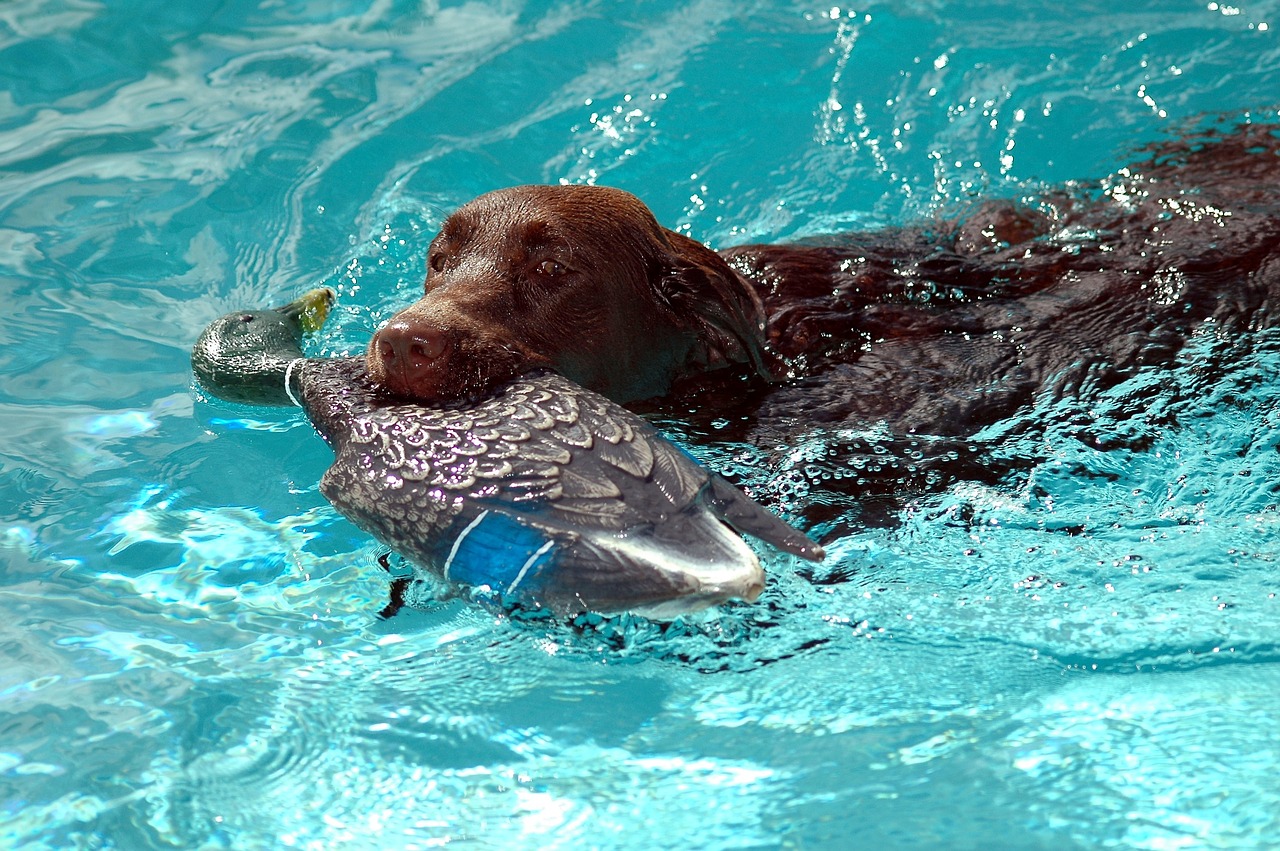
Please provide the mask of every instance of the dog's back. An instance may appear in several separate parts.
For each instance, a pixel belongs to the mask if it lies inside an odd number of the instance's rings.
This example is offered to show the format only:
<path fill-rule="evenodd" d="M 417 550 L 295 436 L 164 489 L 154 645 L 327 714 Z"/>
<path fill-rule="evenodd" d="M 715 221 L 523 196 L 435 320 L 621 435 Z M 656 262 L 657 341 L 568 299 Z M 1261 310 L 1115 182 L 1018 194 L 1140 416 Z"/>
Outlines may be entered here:
<path fill-rule="evenodd" d="M 797 379 L 752 400 L 754 418 L 785 417 L 814 421 L 884 422 L 896 433 L 969 434 L 1045 394 L 1065 394 L 1085 386 L 1103 390 L 1144 367 L 1170 363 L 1191 337 L 1208 326 L 1223 335 L 1274 324 L 1280 285 L 1280 141 L 1270 127 L 1245 127 L 1234 133 L 1178 140 L 1152 149 L 1147 160 L 1119 172 L 1099 185 L 1043 199 L 1036 208 L 995 202 L 980 205 L 959 223 L 836 237 L 801 245 L 745 246 L 723 252 L 730 265 L 757 288 L 766 306 L 770 344 L 793 361 Z"/>

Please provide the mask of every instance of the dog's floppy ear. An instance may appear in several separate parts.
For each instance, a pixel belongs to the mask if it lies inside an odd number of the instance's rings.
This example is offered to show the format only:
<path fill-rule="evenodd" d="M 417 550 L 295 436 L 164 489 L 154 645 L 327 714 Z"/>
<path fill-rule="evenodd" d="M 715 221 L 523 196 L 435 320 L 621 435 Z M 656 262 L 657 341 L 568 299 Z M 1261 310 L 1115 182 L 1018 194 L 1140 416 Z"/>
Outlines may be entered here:
<path fill-rule="evenodd" d="M 658 296 L 680 315 L 691 317 L 697 323 L 701 347 L 700 353 L 709 368 L 740 362 L 750 363 L 765 380 L 777 380 L 785 372 L 774 367 L 781 360 L 767 350 L 765 340 L 765 314 L 762 302 L 752 287 L 732 270 L 720 256 L 693 239 L 671 231 L 665 232 L 672 251 L 660 261 L 662 266 L 654 277 Z"/>

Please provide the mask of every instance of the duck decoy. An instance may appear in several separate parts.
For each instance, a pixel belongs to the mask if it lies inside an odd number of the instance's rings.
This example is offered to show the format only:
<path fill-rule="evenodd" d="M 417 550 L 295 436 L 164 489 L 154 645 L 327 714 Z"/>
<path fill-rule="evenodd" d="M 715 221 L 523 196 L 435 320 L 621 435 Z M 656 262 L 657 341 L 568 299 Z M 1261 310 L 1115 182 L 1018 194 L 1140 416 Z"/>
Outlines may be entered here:
<path fill-rule="evenodd" d="M 363 358 L 305 358 L 301 348 L 304 333 L 321 327 L 335 296 L 323 287 L 277 309 L 233 312 L 214 321 L 199 338 L 192 353 L 193 372 L 209 394 L 234 402 L 300 406 L 336 455 L 319 488 L 341 514 L 410 561 L 449 580 L 485 590 L 510 603 L 558 613 L 632 611 L 653 617 L 671 617 L 734 599 L 755 601 L 766 579 L 758 557 L 741 537 L 746 534 L 803 559 L 820 560 L 824 553 L 819 546 L 677 447 L 639 416 L 553 372 L 522 375 L 486 398 L 432 405 L 394 399 L 369 378 Z"/>

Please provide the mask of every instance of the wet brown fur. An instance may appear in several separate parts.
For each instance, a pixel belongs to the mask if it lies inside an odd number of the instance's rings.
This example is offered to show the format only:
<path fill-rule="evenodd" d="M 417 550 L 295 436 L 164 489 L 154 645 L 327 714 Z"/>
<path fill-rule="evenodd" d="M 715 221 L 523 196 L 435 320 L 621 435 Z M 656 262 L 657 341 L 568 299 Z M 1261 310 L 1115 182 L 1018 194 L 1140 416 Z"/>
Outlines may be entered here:
<path fill-rule="evenodd" d="M 735 436 L 760 442 L 823 423 L 884 424 L 894 434 L 968 435 L 1042 397 L 1113 385 L 1145 366 L 1171 362 L 1195 332 L 1212 322 L 1216 333 L 1239 333 L 1273 323 L 1280 289 L 1280 141 L 1272 127 L 1246 126 L 1226 134 L 1204 134 L 1153 147 L 1141 161 L 1088 191 L 1047 195 L 1031 205 L 989 201 L 955 222 L 839 236 L 797 244 L 740 246 L 718 253 L 660 226 L 640 200 L 620 190 L 590 186 L 525 186 L 486 194 L 449 217 L 431 248 L 425 294 L 374 337 L 367 354 L 371 372 L 396 393 L 425 400 L 474 395 L 532 366 L 548 366 L 623 403 L 659 397 L 649 410 L 746 423 Z"/>

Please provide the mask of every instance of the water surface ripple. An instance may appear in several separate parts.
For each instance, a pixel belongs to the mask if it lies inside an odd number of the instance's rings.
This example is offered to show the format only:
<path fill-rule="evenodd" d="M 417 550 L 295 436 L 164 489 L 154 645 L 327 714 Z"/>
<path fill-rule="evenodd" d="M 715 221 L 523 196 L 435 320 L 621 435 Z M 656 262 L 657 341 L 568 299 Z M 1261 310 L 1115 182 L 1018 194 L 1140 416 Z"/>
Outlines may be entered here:
<path fill-rule="evenodd" d="M 764 598 L 669 624 L 585 617 L 572 624 L 502 614 L 420 584 L 395 618 L 378 620 L 390 586 L 377 546 L 334 513 L 315 490 L 329 451 L 294 414 L 210 404 L 190 388 L 188 347 L 209 319 L 327 283 L 341 294 L 336 319 L 312 345 L 317 354 L 351 353 L 421 286 L 427 242 L 447 212 L 481 191 L 520 182 L 602 182 L 637 192 L 665 222 L 717 247 L 954 218 L 984 198 L 1091 192 L 1142 146 L 1210 125 L 1278 117 L 1280 3 L 874 3 L 854 8 L 782 0 L 231 2 L 11 0 L 0 6 L 0 360 L 0 846 L 30 848 L 690 847 L 695 848 L 1261 848 L 1280 837 L 1280 604 L 1277 600 L 1280 342 L 1274 333 L 1197 337 L 1170 371 L 1142 372 L 1101 392 L 1048 398 L 949 448 L 1015 473 L 933 481 L 884 503 L 836 495 L 821 483 L 909 467 L 935 447 L 866 428 L 752 446 L 673 420 L 672 434 L 785 514 L 815 518 L 832 555 L 818 568 L 770 552 Z"/>

